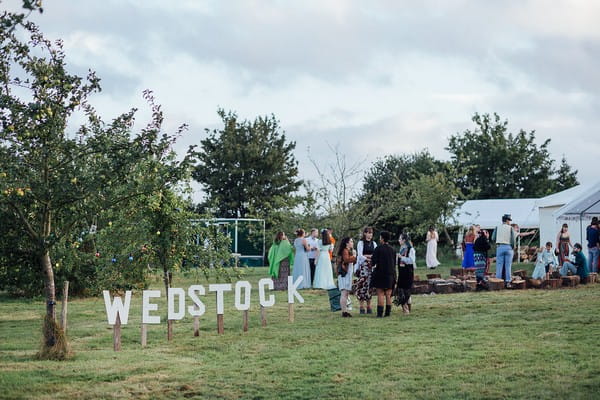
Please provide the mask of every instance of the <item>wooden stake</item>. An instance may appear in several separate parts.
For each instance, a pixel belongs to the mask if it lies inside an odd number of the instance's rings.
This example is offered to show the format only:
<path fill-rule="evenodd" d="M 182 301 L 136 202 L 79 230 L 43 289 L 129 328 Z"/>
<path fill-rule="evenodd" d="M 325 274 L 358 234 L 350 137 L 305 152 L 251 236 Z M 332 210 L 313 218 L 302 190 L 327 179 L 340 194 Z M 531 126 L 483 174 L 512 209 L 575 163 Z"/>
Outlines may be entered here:
<path fill-rule="evenodd" d="M 171 341 L 173 338 L 173 320 L 168 320 L 167 325 L 168 330 L 167 335 L 168 337 L 168 341 Z"/>
<path fill-rule="evenodd" d="M 199 318 L 200 317 L 196 316 L 194 318 L 194 336 L 197 337 L 199 336 L 199 329 L 200 327 L 199 322 Z"/>
<path fill-rule="evenodd" d="M 63 330 L 63 332 L 66 336 L 67 330 L 67 311 L 68 297 L 69 285 L 69 281 L 65 281 L 64 283 L 63 290 L 62 302 L 61 319 L 61 326 Z"/>
<path fill-rule="evenodd" d="M 249 319 L 249 312 L 248 310 L 244 310 L 243 313 L 243 331 L 246 332 L 248 331 Z"/>
<path fill-rule="evenodd" d="M 115 323 L 113 327 L 113 345 L 114 351 L 120 351 L 121 349 L 121 323 L 120 316 L 118 313 L 117 316 Z"/>
<path fill-rule="evenodd" d="M 142 347 L 146 347 L 147 345 L 147 324 L 142 324 L 141 327 L 141 345 Z"/>
<path fill-rule="evenodd" d="M 218 334 L 223 334 L 224 332 L 224 319 L 223 314 L 218 314 L 217 317 L 217 326 Z"/>
<path fill-rule="evenodd" d="M 289 316 L 288 320 L 293 323 L 294 321 L 294 303 L 289 303 L 288 306 L 288 310 Z"/>
<path fill-rule="evenodd" d="M 261 305 L 260 307 L 261 319 L 261 324 L 264 328 L 265 327 L 267 326 L 266 311 L 265 307 Z"/>

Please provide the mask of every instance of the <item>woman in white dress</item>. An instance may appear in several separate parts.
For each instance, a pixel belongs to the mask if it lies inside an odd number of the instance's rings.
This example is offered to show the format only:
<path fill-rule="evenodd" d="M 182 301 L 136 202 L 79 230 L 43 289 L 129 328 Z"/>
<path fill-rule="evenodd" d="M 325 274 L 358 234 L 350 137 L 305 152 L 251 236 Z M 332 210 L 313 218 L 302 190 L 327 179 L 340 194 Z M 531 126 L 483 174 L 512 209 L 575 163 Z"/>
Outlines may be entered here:
<path fill-rule="evenodd" d="M 336 287 L 333 277 L 333 274 L 329 251 L 331 247 L 331 239 L 328 231 L 324 229 L 321 233 L 321 238 L 318 242 L 318 255 L 316 263 L 315 277 L 313 283 L 314 288 L 324 289 L 328 290 Z"/>
<path fill-rule="evenodd" d="M 311 288 L 311 274 L 308 253 L 310 251 L 310 247 L 304 235 L 305 233 L 303 229 L 298 229 L 296 232 L 296 237 L 294 241 L 295 255 L 294 262 L 293 277 L 294 283 L 301 275 L 304 280 L 296 287 L 299 289 Z"/>
<path fill-rule="evenodd" d="M 437 258 L 437 244 L 439 240 L 439 236 L 433 225 L 431 225 L 427 233 L 426 238 L 427 245 L 426 258 L 426 262 L 427 268 L 434 269 L 441 264 L 440 263 Z"/>

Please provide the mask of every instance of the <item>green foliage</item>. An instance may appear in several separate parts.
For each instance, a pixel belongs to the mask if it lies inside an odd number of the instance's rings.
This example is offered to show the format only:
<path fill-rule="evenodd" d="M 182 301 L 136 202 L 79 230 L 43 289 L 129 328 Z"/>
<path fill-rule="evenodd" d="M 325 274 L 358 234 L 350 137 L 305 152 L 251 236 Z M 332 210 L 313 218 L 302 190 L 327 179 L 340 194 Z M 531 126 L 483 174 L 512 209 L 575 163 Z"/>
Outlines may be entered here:
<path fill-rule="evenodd" d="M 451 170 L 447 162 L 436 160 L 426 149 L 413 154 L 389 155 L 374 162 L 364 178 L 363 185 L 363 190 L 366 195 L 375 194 L 381 191 L 390 190 L 394 190 L 414 179 L 416 179 L 423 175 L 433 175 L 438 172 L 447 173 Z"/>
<path fill-rule="evenodd" d="M 365 215 L 369 225 L 373 225 L 379 230 L 387 230 L 398 234 L 403 231 L 413 233 L 413 240 L 420 238 L 431 224 L 445 226 L 451 223 L 450 218 L 458 203 L 460 193 L 453 182 L 451 168 L 447 163 L 436 160 L 428 151 L 424 150 L 418 153 L 407 155 L 392 155 L 375 162 L 364 178 L 363 193 L 360 200 L 355 206 L 354 215 Z"/>
<path fill-rule="evenodd" d="M 61 41 L 51 42 L 44 38 L 36 25 L 27 21 L 24 14 L 4 12 L 0 17 L 0 209 L 6 218 L 3 222 L 23 236 L 23 248 L 39 264 L 37 270 L 30 264 L 18 265 L 27 274 L 15 274 L 15 259 L 5 253 L 0 260 L 6 263 L 0 270 L 11 276 L 33 274 L 31 285 L 26 285 L 23 291 L 34 292 L 39 281 L 43 279 L 46 296 L 46 312 L 49 319 L 55 319 L 56 287 L 55 277 L 60 264 L 53 264 L 52 257 L 58 255 L 71 260 L 65 275 L 71 279 L 88 275 L 72 268 L 79 262 L 79 254 L 67 251 L 69 242 L 89 225 L 89 221 L 102 212 L 118 207 L 125 208 L 132 199 L 175 184 L 184 176 L 191 160 L 191 148 L 182 162 L 175 161 L 172 144 L 186 126 L 180 127 L 174 136 L 162 132 L 163 116 L 150 91 L 143 93 L 152 110 L 152 118 L 149 124 L 137 134 L 132 133 L 135 110 L 122 114 L 109 123 L 102 121 L 88 101 L 89 96 L 100 90 L 99 78 L 91 71 L 85 79 L 67 72 Z M 67 132 L 68 122 L 76 116 L 85 122 L 76 132 Z M 47 345 L 56 341 L 55 331 L 46 328 L 44 341 Z M 41 11 L 39 2 L 25 1 L 25 9 Z M 83 264 L 91 271 L 94 265 L 87 257 Z M 88 282 L 79 281 L 74 286 L 79 289 Z M 17 239 L 13 244 L 22 245 Z"/>
<path fill-rule="evenodd" d="M 559 170 L 559 181 L 554 176 L 558 173 L 554 168 L 554 161 L 548 152 L 549 138 L 538 146 L 535 141 L 535 131 L 527 132 L 520 130 L 516 135 L 508 131 L 508 121 L 502 121 L 498 115 L 476 114 L 471 118 L 477 127 L 473 130 L 468 130 L 450 137 L 447 149 L 452 155 L 452 164 L 457 174 L 457 184 L 465 197 L 481 199 L 500 198 L 532 198 L 541 197 L 552 193 L 558 189 L 565 189 L 567 185 L 576 184 L 575 172 L 571 173 L 570 168 L 564 160 Z"/>
<path fill-rule="evenodd" d="M 219 130 L 207 131 L 209 137 L 201 141 L 201 150 L 197 154 L 199 162 L 193 174 L 194 178 L 203 185 L 207 193 L 207 200 L 202 207 L 218 217 L 236 218 L 253 217 L 266 219 L 268 227 L 277 225 L 281 213 L 291 209 L 301 200 L 294 195 L 303 182 L 297 178 L 298 164 L 293 154 L 296 142 L 287 142 L 285 134 L 281 132 L 279 121 L 273 116 L 259 117 L 252 121 L 240 121 L 234 112 L 227 113 L 222 109 L 217 111 L 225 126 Z"/>
<path fill-rule="evenodd" d="M 558 192 L 559 191 L 565 190 L 575 186 L 579 184 L 576 176 L 578 171 L 577 170 L 573 171 L 571 167 L 567 162 L 565 157 L 563 156 L 561 160 L 561 164 L 556 172 L 556 177 L 554 181 L 554 191 Z"/>

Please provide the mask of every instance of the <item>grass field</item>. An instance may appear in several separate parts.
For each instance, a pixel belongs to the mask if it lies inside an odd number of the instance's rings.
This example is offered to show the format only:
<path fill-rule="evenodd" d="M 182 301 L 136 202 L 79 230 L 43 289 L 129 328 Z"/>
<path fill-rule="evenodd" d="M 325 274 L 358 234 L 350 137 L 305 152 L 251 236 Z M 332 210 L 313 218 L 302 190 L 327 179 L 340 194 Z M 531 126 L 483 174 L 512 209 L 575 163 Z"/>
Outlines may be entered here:
<path fill-rule="evenodd" d="M 327 293 L 317 290 L 301 291 L 306 303 L 295 305 L 295 323 L 287 321 L 287 292 L 276 292 L 276 305 L 268 310 L 268 327 L 261 327 L 257 291 L 253 291 L 249 332 L 242 332 L 242 313 L 235 310 L 233 293 L 225 294 L 225 335 L 217 335 L 213 293 L 203 297 L 208 312 L 201 318 L 201 336 L 193 337 L 191 317 L 175 323 L 173 342 L 166 341 L 166 324 L 150 326 L 148 347 L 141 349 L 140 342 L 141 293 L 134 293 L 129 324 L 123 327 L 123 351 L 112 351 L 112 330 L 107 321 L 102 298 L 74 299 L 69 303 L 69 338 L 75 358 L 64 362 L 36 361 L 34 356 L 39 346 L 43 300 L 15 300 L 0 296 L 0 399 L 178 398 L 267 399 L 353 398 L 410 399 L 438 398 L 477 399 L 549 398 L 556 399 L 583 399 L 600 398 L 600 360 L 598 356 L 600 283 L 572 289 L 508 291 L 443 295 L 415 296 L 412 315 L 404 316 L 395 307 L 391 318 L 377 319 L 370 315 L 341 318 L 340 313 L 330 313 Z M 254 284 L 268 273 L 265 268 L 250 269 L 245 278 Z M 181 278 L 173 286 L 186 288 L 193 283 L 207 284 L 204 280 Z M 162 297 L 158 312 L 164 319 L 166 306 Z M 425 275 L 425 268 L 418 268 L 417 274 Z M 152 287 L 163 288 L 158 279 Z M 449 267 L 439 269 L 446 276 Z"/>

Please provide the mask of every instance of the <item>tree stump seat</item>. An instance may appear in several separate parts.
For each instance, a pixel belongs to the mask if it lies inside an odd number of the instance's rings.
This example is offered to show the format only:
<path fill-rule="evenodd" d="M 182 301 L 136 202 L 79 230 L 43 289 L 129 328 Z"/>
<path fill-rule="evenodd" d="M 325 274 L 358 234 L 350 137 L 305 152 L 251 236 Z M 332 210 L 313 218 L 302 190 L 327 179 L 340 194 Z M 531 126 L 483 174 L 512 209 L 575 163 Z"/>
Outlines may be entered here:
<path fill-rule="evenodd" d="M 560 286 L 562 282 L 562 280 L 560 279 L 549 279 L 544 281 L 544 288 L 549 289 L 558 289 Z"/>
<path fill-rule="evenodd" d="M 521 277 L 522 279 L 526 279 L 527 278 L 527 274 L 526 270 L 516 270 L 518 271 L 514 271 L 513 275 Z"/>
<path fill-rule="evenodd" d="M 527 281 L 522 279 L 517 279 L 519 280 L 514 280 L 511 282 L 512 288 L 513 289 L 520 289 L 518 290 L 526 289 L 527 285 Z"/>
<path fill-rule="evenodd" d="M 543 286 L 544 282 L 540 279 L 537 279 L 529 278 L 525 281 L 527 282 L 526 284 L 528 288 L 540 288 Z"/>
<path fill-rule="evenodd" d="M 435 293 L 441 294 L 445 294 L 452 293 L 454 290 L 454 283 L 452 282 L 436 282 L 433 286 Z"/>
<path fill-rule="evenodd" d="M 569 287 L 573 287 L 577 286 L 580 282 L 580 276 L 578 275 L 572 275 L 570 276 L 563 276 L 562 279 L 562 285 L 565 286 Z"/>
<path fill-rule="evenodd" d="M 495 278 L 489 278 L 488 281 L 488 286 L 490 290 L 500 290 L 504 289 L 504 281 L 503 279 Z"/>
<path fill-rule="evenodd" d="M 477 286 L 477 280 L 473 279 L 469 279 L 465 280 L 465 288 L 468 290 L 476 290 Z"/>

